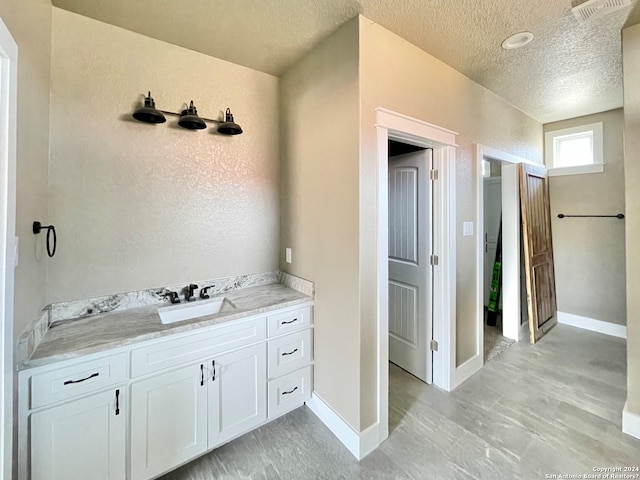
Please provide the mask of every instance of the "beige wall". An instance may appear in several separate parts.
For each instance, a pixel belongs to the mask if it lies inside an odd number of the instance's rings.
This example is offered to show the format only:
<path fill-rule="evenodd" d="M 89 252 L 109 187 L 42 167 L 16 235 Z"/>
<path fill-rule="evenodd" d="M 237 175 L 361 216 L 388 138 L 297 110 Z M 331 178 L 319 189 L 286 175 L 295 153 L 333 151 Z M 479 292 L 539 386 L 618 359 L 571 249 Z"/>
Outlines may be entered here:
<path fill-rule="evenodd" d="M 625 136 L 625 158 L 624 162 L 625 176 L 626 228 L 626 275 L 627 297 L 627 405 L 629 410 L 640 416 L 640 296 L 637 291 L 640 284 L 640 174 L 640 110 L 640 41 L 640 25 L 636 25 L 623 30 L 624 108 Z"/>
<path fill-rule="evenodd" d="M 605 167 L 602 173 L 556 176 L 549 178 L 558 311 L 564 312 L 622 325 L 626 324 L 625 254 L 624 248 L 625 236 L 625 221 L 596 218 L 585 219 L 557 218 L 557 213 L 572 214 L 611 214 L 624 213 L 625 207 L 623 136 L 624 122 L 622 109 L 610 111 L 544 125 L 544 132 L 603 122 L 603 147 Z"/>
<path fill-rule="evenodd" d="M 15 307 L 14 336 L 18 336 L 46 302 L 45 274 L 48 261 L 41 256 L 42 238 L 34 235 L 31 231 L 33 220 L 48 221 L 47 194 L 49 134 L 49 84 L 51 29 L 51 2 L 47 0 L 3 0 L 0 4 L 0 16 L 7 26 L 18 46 L 18 88 L 17 139 L 17 191 L 16 234 L 20 240 L 19 266 L 15 269 Z"/>
<path fill-rule="evenodd" d="M 282 255 L 280 265 L 282 270 L 314 281 L 316 286 L 314 313 L 314 390 L 321 397 L 356 430 L 360 430 L 359 403 L 360 361 L 359 354 L 360 316 L 359 312 L 358 191 L 359 175 L 358 166 L 359 144 L 358 102 L 358 23 L 355 19 L 344 25 L 304 58 L 281 78 L 282 174 L 281 250 L 291 246 L 293 262 L 287 265 Z"/>
<path fill-rule="evenodd" d="M 375 107 L 383 107 L 452 130 L 459 132 L 456 165 L 457 241 L 457 360 L 458 366 L 471 357 L 475 351 L 476 339 L 476 262 L 476 236 L 462 237 L 462 222 L 476 219 L 476 174 L 481 165 L 476 165 L 474 144 L 478 143 L 538 162 L 542 162 L 542 126 L 492 93 L 440 61 L 368 19 L 361 17 L 361 177 L 370 182 L 375 180 L 376 152 Z M 361 198 L 361 217 L 370 220 L 361 226 L 361 238 L 372 245 L 366 248 L 368 257 L 362 259 L 363 265 L 374 265 L 375 222 L 373 214 L 375 189 L 370 186 Z M 362 301 L 373 307 L 375 293 L 374 284 L 370 282 L 362 290 Z M 373 315 L 366 315 L 366 338 L 375 327 Z M 375 386 L 371 384 L 361 392 L 364 399 Z M 366 362 L 367 368 L 375 368 L 374 362 L 370 360 Z M 474 229 L 475 234 L 481 229 L 477 224 Z M 370 279 L 373 275 L 362 275 Z"/>
<path fill-rule="evenodd" d="M 49 134 L 49 82 L 52 8 L 49 0 L 3 0 L 0 4 L 0 16 L 18 45 L 17 142 L 16 234 L 20 241 L 19 264 L 15 271 L 14 336 L 18 336 L 33 319 L 45 303 L 46 295 L 46 262 L 41 255 L 41 238 L 33 235 L 31 228 L 34 220 L 48 221 L 47 193 Z M 13 477 L 17 476 L 17 429 L 14 428 L 13 443 Z M 17 398 L 17 374 L 14 378 L 14 407 Z M 17 423 L 17 408 L 14 408 L 14 427 Z"/>
<path fill-rule="evenodd" d="M 315 390 L 352 426 L 361 432 L 376 421 L 377 368 L 376 355 L 376 199 L 377 169 L 375 107 L 383 107 L 460 132 L 457 156 L 458 294 L 457 313 L 459 364 L 469 358 L 475 350 L 476 335 L 475 318 L 476 239 L 461 236 L 461 222 L 475 220 L 476 207 L 474 143 L 480 143 L 538 162 L 542 162 L 542 126 L 479 85 L 397 36 L 362 16 L 346 24 L 287 73 L 281 80 L 283 155 L 283 196 L 281 248 L 293 247 L 293 264 L 286 264 L 281 255 L 281 269 L 316 281 Z"/>
<path fill-rule="evenodd" d="M 200 54 L 56 8 L 53 9 L 51 84 L 51 148 L 49 188 L 50 220 L 57 226 L 59 242 L 57 255 L 49 263 L 47 279 L 47 301 L 53 302 L 239 274 L 277 270 L 279 197 L 278 160 L 278 78 Z M 200 115 L 218 119 L 221 111 L 229 106 L 246 133 L 235 137 L 213 134 L 211 129 L 190 132 L 177 126 L 175 116 L 162 125 L 143 124 L 130 118 L 135 105 L 150 88 L 159 108 L 176 111 L 193 98 Z"/>

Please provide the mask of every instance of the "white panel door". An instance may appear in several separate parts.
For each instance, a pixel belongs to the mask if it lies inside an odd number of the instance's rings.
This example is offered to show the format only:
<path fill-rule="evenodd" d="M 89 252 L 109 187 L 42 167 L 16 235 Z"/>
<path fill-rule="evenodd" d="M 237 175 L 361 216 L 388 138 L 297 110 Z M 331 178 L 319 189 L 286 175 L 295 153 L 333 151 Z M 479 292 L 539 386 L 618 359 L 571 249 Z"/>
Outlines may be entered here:
<path fill-rule="evenodd" d="M 483 200 L 484 230 L 484 290 L 484 305 L 488 306 L 491 283 L 497 245 L 501 215 L 502 205 L 502 196 L 501 177 L 484 178 Z M 500 297 L 500 306 L 502 302 L 502 297 Z"/>
<path fill-rule="evenodd" d="M 208 375 L 205 364 L 196 364 L 133 383 L 132 388 L 131 421 L 131 474 L 133 480 L 152 478 L 206 451 L 208 447 L 207 430 L 207 403 Z"/>
<path fill-rule="evenodd" d="M 125 389 L 115 389 L 31 414 L 31 480 L 120 480 L 125 478 L 126 466 L 126 430 Z"/>
<path fill-rule="evenodd" d="M 432 353 L 429 347 L 432 336 L 432 268 L 430 264 L 430 256 L 432 252 L 432 191 L 429 176 L 432 160 L 432 150 L 426 150 L 395 157 L 389 159 L 389 360 L 427 383 L 432 382 Z"/>
<path fill-rule="evenodd" d="M 215 446 L 252 429 L 266 420 L 267 416 L 267 351 L 265 342 L 252 347 L 248 347 L 216 358 L 213 379 L 212 383 L 217 384 L 210 402 L 210 438 L 217 439 L 214 443 L 210 443 L 210 448 Z"/>

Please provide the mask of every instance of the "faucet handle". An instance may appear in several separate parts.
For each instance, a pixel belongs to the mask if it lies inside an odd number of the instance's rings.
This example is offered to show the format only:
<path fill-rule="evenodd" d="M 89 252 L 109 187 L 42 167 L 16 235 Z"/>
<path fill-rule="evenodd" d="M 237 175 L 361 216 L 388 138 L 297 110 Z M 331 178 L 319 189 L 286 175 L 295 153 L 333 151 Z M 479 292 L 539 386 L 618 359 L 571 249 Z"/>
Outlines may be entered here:
<path fill-rule="evenodd" d="M 209 299 L 210 297 L 210 295 L 208 293 L 208 292 L 212 287 L 213 289 L 213 285 L 211 285 L 209 286 L 203 287 L 200 291 L 200 298 L 203 299 Z"/>
<path fill-rule="evenodd" d="M 168 291 L 162 295 L 166 298 L 168 296 L 170 303 L 175 304 L 180 303 L 180 299 L 178 293 L 173 291 Z"/>

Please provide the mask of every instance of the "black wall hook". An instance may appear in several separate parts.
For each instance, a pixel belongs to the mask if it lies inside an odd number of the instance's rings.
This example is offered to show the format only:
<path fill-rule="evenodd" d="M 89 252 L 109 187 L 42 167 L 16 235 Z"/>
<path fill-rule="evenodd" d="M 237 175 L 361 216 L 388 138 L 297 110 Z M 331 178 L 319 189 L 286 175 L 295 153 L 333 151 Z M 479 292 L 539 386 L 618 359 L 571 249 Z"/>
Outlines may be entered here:
<path fill-rule="evenodd" d="M 46 245 L 47 249 L 47 253 L 49 257 L 53 257 L 55 255 L 57 244 L 57 237 L 54 225 L 44 226 L 38 221 L 33 222 L 32 230 L 34 234 L 39 234 L 42 229 L 47 229 Z M 53 237 L 53 242 L 51 242 L 51 234 Z"/>

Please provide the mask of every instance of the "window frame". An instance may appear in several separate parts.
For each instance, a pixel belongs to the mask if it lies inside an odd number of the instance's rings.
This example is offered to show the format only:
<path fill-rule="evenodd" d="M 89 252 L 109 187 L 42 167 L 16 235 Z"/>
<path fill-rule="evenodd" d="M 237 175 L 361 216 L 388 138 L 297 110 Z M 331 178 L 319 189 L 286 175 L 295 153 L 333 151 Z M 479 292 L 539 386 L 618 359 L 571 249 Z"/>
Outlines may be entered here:
<path fill-rule="evenodd" d="M 601 121 L 597 123 L 587 124 L 573 127 L 545 132 L 545 163 L 547 170 L 549 176 L 567 175 L 593 173 L 600 173 L 604 171 L 603 142 L 603 125 Z M 593 140 L 593 163 L 567 167 L 554 167 L 554 150 L 556 138 L 579 134 L 588 132 L 591 132 Z"/>

